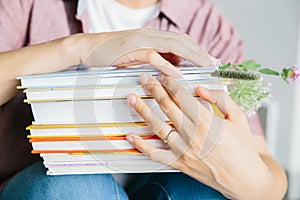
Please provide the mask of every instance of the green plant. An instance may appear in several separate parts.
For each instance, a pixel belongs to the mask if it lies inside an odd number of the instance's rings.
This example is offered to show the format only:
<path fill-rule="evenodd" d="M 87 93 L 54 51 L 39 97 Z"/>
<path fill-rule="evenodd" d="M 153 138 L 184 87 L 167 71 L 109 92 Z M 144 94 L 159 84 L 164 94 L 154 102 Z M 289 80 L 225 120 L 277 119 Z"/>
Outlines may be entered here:
<path fill-rule="evenodd" d="M 233 64 L 229 63 L 225 64 L 219 66 L 219 70 L 217 70 L 211 74 L 213 76 L 230 79 L 231 83 L 228 88 L 230 96 L 232 97 L 235 102 L 239 105 L 241 109 L 249 114 L 258 109 L 264 102 L 268 102 L 271 96 L 270 93 L 270 84 L 266 84 L 262 79 L 262 75 L 271 75 L 280 77 L 287 83 L 298 80 L 300 76 L 300 72 L 299 68 L 294 66 L 287 68 L 283 68 L 281 72 L 275 70 L 270 68 L 265 68 L 261 65 L 257 63 L 253 60 L 249 60 L 239 64 Z"/>

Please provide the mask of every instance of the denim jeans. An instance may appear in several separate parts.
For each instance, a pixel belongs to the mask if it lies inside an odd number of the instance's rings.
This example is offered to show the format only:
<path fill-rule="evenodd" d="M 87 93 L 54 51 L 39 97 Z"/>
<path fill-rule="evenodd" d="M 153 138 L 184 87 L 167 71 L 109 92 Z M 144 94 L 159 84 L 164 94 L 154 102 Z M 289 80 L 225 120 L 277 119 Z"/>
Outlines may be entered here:
<path fill-rule="evenodd" d="M 25 169 L 13 177 L 6 185 L 0 193 L 0 200 L 51 200 L 66 200 L 70 199 L 83 200 L 118 200 L 133 199 L 145 200 L 149 199 L 154 200 L 165 200 L 169 199 L 176 200 L 188 199 L 195 200 L 210 200 L 227 199 L 215 190 L 197 181 L 182 173 L 144 174 L 138 176 L 138 180 L 131 187 L 127 188 L 128 195 L 122 187 L 114 180 L 112 176 L 108 174 L 94 175 L 78 175 L 46 176 L 46 170 L 41 161 Z"/>
<path fill-rule="evenodd" d="M 127 191 L 129 196 L 131 200 L 223 200 L 227 199 L 222 194 L 206 185 L 201 183 L 185 174 L 181 173 L 157 173 L 153 174 L 143 174 L 138 176 L 136 182 L 131 184 L 131 186 Z"/>

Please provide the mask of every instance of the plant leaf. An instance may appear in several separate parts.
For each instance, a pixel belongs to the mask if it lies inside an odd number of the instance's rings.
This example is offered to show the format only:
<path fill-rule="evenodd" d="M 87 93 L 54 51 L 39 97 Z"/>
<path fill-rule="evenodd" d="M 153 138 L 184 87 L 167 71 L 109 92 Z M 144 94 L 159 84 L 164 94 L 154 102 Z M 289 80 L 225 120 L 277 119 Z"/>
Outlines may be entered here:
<path fill-rule="evenodd" d="M 280 74 L 280 73 L 276 71 L 269 68 L 261 68 L 263 69 L 259 69 L 259 73 L 260 72 L 264 74 L 272 75 L 279 76 Z"/>
<path fill-rule="evenodd" d="M 252 70 L 253 70 L 257 69 L 261 67 L 261 65 L 256 63 L 254 60 L 248 60 L 242 63 L 242 65 L 246 68 Z"/>
<path fill-rule="evenodd" d="M 230 67 L 231 65 L 231 63 L 226 63 L 228 64 L 223 64 L 219 66 L 219 69 L 225 69 Z"/>
<path fill-rule="evenodd" d="M 247 65 L 252 63 L 256 63 L 255 62 L 252 58 L 251 60 L 247 60 L 242 63 L 243 65 Z"/>

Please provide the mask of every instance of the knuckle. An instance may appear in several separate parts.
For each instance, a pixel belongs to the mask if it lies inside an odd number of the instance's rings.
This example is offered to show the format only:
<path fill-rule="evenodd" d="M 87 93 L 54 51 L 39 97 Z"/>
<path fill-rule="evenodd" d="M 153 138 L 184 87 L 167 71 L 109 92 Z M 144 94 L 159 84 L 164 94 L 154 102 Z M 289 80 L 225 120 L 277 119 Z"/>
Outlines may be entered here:
<path fill-rule="evenodd" d="M 151 120 L 151 118 L 152 118 L 150 109 L 145 105 L 140 107 L 140 111 L 138 112 L 141 117 L 147 122 Z"/>
<path fill-rule="evenodd" d="M 142 101 L 137 101 L 134 108 L 135 108 L 135 110 L 139 113 L 141 113 L 146 110 L 146 107 Z"/>
<path fill-rule="evenodd" d="M 157 159 L 155 155 L 155 152 L 152 152 L 147 154 L 150 159 L 155 161 Z"/>
<path fill-rule="evenodd" d="M 140 146 L 141 147 L 140 141 L 138 139 L 134 139 L 132 143 L 134 147 L 136 147 L 140 150 L 141 150 Z"/>
<path fill-rule="evenodd" d="M 178 100 L 180 99 L 181 95 L 185 92 L 183 88 L 179 87 L 175 87 L 171 92 L 174 98 Z"/>
<path fill-rule="evenodd" d="M 173 109 L 173 104 L 171 104 L 168 98 L 164 97 L 163 98 L 157 99 L 158 104 L 161 106 L 166 114 L 171 112 Z"/>
<path fill-rule="evenodd" d="M 145 86 L 150 93 L 153 94 L 157 89 L 158 91 L 159 87 L 161 87 L 158 83 L 154 82 L 150 82 L 146 84 L 145 85 Z"/>
<path fill-rule="evenodd" d="M 155 61 L 157 58 L 157 52 L 153 50 L 148 50 L 150 51 L 147 51 L 146 55 L 146 59 L 151 62 L 151 61 Z"/>
<path fill-rule="evenodd" d="M 175 38 L 177 37 L 173 36 L 168 36 L 163 39 L 166 44 L 168 44 L 173 45 L 171 44 L 175 45 L 173 44 L 178 44 L 176 39 Z"/>
<path fill-rule="evenodd" d="M 152 160 L 157 162 L 161 162 L 161 153 L 160 155 L 161 151 L 157 150 L 153 150 L 153 151 L 148 153 L 148 157 Z"/>
<path fill-rule="evenodd" d="M 170 87 L 172 84 L 172 79 L 168 77 L 166 77 L 162 80 L 162 84 L 169 89 L 172 89 Z"/>
<path fill-rule="evenodd" d="M 162 135 L 168 132 L 167 126 L 168 125 L 164 124 L 160 126 L 157 126 L 153 127 L 154 134 L 155 132 L 157 135 L 161 137 L 162 136 L 164 136 Z"/>
<path fill-rule="evenodd" d="M 217 101 L 225 101 L 223 100 L 227 101 L 226 93 L 220 90 L 215 90 L 211 92 L 212 100 L 216 102 Z"/>
<path fill-rule="evenodd" d="M 182 159 L 181 159 L 179 160 L 178 160 L 174 162 L 170 163 L 170 166 L 176 169 L 180 169 L 178 170 L 185 169 L 183 168 L 184 166 L 181 162 Z"/>

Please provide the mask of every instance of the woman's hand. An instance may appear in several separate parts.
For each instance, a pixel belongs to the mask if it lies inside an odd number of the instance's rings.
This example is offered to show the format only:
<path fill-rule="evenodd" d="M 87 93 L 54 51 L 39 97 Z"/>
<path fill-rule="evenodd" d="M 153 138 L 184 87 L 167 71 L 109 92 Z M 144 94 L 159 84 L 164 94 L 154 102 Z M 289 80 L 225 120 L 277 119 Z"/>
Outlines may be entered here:
<path fill-rule="evenodd" d="M 217 64 L 216 60 L 212 57 L 187 36 L 179 33 L 156 30 L 157 29 L 137 29 L 118 32 L 114 32 L 91 34 L 78 34 L 44 43 L 8 52 L 0 53 L 0 84 L 4 86 L 0 90 L 0 105 L 2 105 L 17 93 L 16 86 L 19 84 L 15 77 L 36 74 L 54 72 L 66 69 L 71 66 L 83 64 L 90 66 L 104 67 L 114 65 L 130 65 L 140 63 L 147 63 L 151 64 L 169 76 L 180 77 L 181 73 L 170 63 L 177 63 L 184 59 L 189 60 L 195 64 L 201 66 L 209 66 Z"/>
<path fill-rule="evenodd" d="M 186 59 L 199 66 L 212 66 L 217 64 L 217 60 L 211 56 L 194 41 L 185 34 L 154 29 L 145 28 L 143 29 L 139 29 L 108 33 L 105 39 L 97 43 L 94 38 L 95 34 L 86 35 L 86 39 L 83 45 L 86 46 L 81 53 L 81 61 L 84 65 L 91 66 L 104 66 L 120 65 L 122 66 L 147 63 L 151 64 L 164 73 L 173 77 L 180 77 L 181 75 L 180 71 L 171 64 L 173 63 L 178 64 L 182 59 Z"/>
<path fill-rule="evenodd" d="M 216 115 L 204 106 L 173 79 L 165 76 L 159 76 L 159 80 L 144 72 L 140 77 L 140 82 L 153 96 L 175 127 L 176 131 L 173 131 L 171 126 L 161 119 L 135 94 L 129 95 L 128 101 L 152 128 L 154 133 L 167 143 L 170 149 L 159 149 L 152 146 L 134 134 L 128 134 L 127 138 L 134 146 L 154 160 L 173 167 L 218 190 L 228 197 L 235 199 L 277 199 L 275 198 L 269 198 L 272 193 L 271 189 L 273 178 L 266 164 L 264 163 L 256 149 L 247 120 L 243 113 L 229 96 L 224 91 L 209 91 L 203 88 L 197 88 L 196 93 L 204 100 L 217 106 L 224 116 L 223 118 Z"/>

